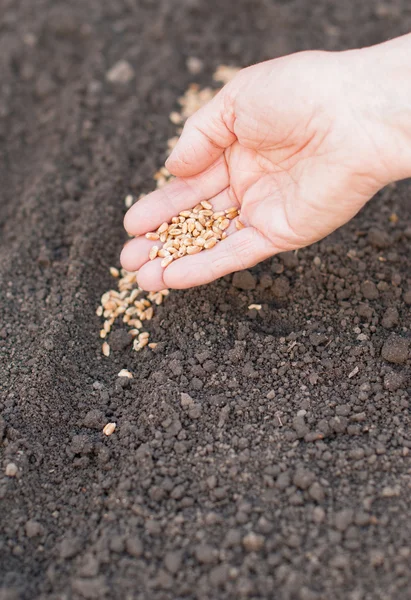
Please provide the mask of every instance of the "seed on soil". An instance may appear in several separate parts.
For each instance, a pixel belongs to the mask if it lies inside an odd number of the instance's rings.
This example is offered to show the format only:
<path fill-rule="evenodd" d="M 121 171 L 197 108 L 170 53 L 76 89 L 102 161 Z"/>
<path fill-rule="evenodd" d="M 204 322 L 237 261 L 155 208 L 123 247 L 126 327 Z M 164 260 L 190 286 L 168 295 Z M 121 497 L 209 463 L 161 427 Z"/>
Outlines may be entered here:
<path fill-rule="evenodd" d="M 104 355 L 104 356 L 108 357 L 110 354 L 110 347 L 108 343 L 106 342 L 104 342 L 102 346 L 102 351 Z"/>
<path fill-rule="evenodd" d="M 131 208 L 131 207 L 133 204 L 134 200 L 132 195 L 130 194 L 128 194 L 125 199 L 125 205 L 127 209 Z"/>
<path fill-rule="evenodd" d="M 129 371 L 127 369 L 123 369 L 118 373 L 118 377 L 122 377 L 133 378 L 133 374 Z"/>
<path fill-rule="evenodd" d="M 259 311 L 261 310 L 262 306 L 261 304 L 250 304 L 248 307 L 249 310 L 253 310 L 252 309 Z"/>
<path fill-rule="evenodd" d="M 5 471 L 5 475 L 8 477 L 14 477 L 16 476 L 18 472 L 18 468 L 16 464 L 14 463 L 8 463 L 6 466 Z"/>
<path fill-rule="evenodd" d="M 107 436 L 111 436 L 114 432 L 116 428 L 116 423 L 112 422 L 114 423 L 107 423 L 103 429 L 103 434 Z"/>
<path fill-rule="evenodd" d="M 113 277 L 118 278 L 120 274 L 118 269 L 114 267 L 110 267 L 110 273 Z"/>

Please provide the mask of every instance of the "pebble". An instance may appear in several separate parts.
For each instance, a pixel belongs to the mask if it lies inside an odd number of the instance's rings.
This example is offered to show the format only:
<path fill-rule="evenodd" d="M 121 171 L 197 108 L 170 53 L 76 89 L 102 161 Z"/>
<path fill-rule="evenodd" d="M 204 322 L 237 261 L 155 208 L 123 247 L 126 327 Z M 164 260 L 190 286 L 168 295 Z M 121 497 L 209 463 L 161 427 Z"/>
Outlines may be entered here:
<path fill-rule="evenodd" d="M 170 551 L 165 554 L 164 561 L 165 566 L 168 571 L 173 574 L 176 574 L 179 570 L 181 566 L 183 558 L 183 555 L 181 551 L 173 550 L 175 551 Z"/>
<path fill-rule="evenodd" d="M 31 538 L 41 535 L 43 532 L 43 528 L 41 524 L 37 521 L 33 520 L 30 520 L 26 522 L 25 527 L 26 537 Z"/>
<path fill-rule="evenodd" d="M 371 228 L 368 234 L 368 242 L 375 248 L 379 249 L 383 249 L 387 248 L 391 245 L 391 241 L 389 235 L 385 231 L 375 228 Z"/>
<path fill-rule="evenodd" d="M 200 74 L 203 70 L 204 68 L 204 64 L 202 60 L 200 58 L 196 57 L 188 57 L 186 61 L 186 65 L 187 69 L 191 75 L 196 75 Z"/>
<path fill-rule="evenodd" d="M 87 412 L 84 418 L 83 423 L 84 427 L 99 430 L 103 427 L 106 422 L 106 418 L 103 412 L 98 409 L 93 409 Z"/>
<path fill-rule="evenodd" d="M 383 384 L 385 389 L 391 391 L 395 391 L 404 387 L 406 379 L 404 374 L 391 371 L 384 376 L 384 382 Z"/>
<path fill-rule="evenodd" d="M 409 354 L 409 350 L 410 344 L 409 340 L 403 338 L 396 335 L 392 335 L 391 337 L 387 339 L 382 348 L 381 354 L 383 359 L 389 362 L 398 364 L 402 364 L 406 362 Z"/>
<path fill-rule="evenodd" d="M 106 78 L 109 82 L 119 84 L 127 84 L 133 79 L 134 75 L 134 70 L 128 61 L 124 60 L 120 60 L 106 73 Z"/>
<path fill-rule="evenodd" d="M 304 469 L 298 469 L 295 474 L 293 478 L 293 484 L 298 488 L 302 490 L 308 489 L 313 483 L 316 477 L 315 473 L 311 471 Z"/>
<path fill-rule="evenodd" d="M 126 539 L 125 543 L 125 547 L 128 554 L 136 558 L 139 558 L 143 553 L 143 546 L 142 542 L 139 537 L 135 536 L 131 536 Z"/>
<path fill-rule="evenodd" d="M 242 542 L 244 549 L 248 552 L 257 552 L 261 550 L 264 546 L 265 540 L 264 536 L 251 532 L 243 537 Z"/>
<path fill-rule="evenodd" d="M 343 509 L 335 514 L 335 526 L 337 530 L 343 532 L 353 523 L 354 513 L 352 509 Z"/>
<path fill-rule="evenodd" d="M 213 547 L 208 544 L 199 544 L 194 551 L 197 561 L 203 564 L 210 564 L 215 562 L 217 553 L 214 547 Z"/>
<path fill-rule="evenodd" d="M 233 274 L 232 284 L 235 288 L 243 290 L 251 290 L 255 289 L 257 283 L 256 279 L 250 271 L 245 270 L 243 271 L 239 271 Z"/>
<path fill-rule="evenodd" d="M 325 498 L 325 493 L 323 487 L 317 482 L 315 482 L 309 487 L 308 492 L 309 496 L 314 500 L 319 503 L 323 502 Z"/>

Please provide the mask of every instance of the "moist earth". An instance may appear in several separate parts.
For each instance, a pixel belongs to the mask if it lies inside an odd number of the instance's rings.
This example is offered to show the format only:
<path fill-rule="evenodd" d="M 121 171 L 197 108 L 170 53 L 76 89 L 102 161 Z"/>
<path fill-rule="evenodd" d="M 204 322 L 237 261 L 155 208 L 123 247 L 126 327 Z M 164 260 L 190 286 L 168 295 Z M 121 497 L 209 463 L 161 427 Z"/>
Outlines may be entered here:
<path fill-rule="evenodd" d="M 336 50 L 375 43 L 411 30 L 411 8 L 405 0 L 384 2 L 344 0 L 202 2 L 198 0 L 74 0 L 69 3 L 52 0 L 1 0 L 0 49 L 0 197 L 0 443 L 0 600 L 69 600 L 114 598 L 124 600 L 218 599 L 339 600 L 405 600 L 411 597 L 410 426 L 411 185 L 407 181 L 386 187 L 353 221 L 322 242 L 304 250 L 275 257 L 251 270 L 197 289 L 172 292 L 147 326 L 156 348 L 134 353 L 121 335 L 109 359 L 101 354 L 100 319 L 94 314 L 102 293 L 113 285 L 108 267 L 117 265 L 123 236 L 124 196 L 150 191 L 174 129 L 168 118 L 190 82 L 212 85 L 212 73 L 219 64 L 245 65 L 293 51 L 314 48 Z M 101 432 L 109 421 L 118 425 L 111 437 Z M 135 378 L 116 376 L 125 367 Z"/>

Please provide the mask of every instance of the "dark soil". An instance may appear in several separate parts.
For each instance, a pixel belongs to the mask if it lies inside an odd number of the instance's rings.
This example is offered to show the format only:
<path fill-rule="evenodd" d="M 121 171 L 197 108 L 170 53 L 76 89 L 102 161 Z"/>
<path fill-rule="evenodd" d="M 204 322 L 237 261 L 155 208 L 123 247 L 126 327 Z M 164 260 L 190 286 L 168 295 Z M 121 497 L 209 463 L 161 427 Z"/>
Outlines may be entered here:
<path fill-rule="evenodd" d="M 388 187 L 350 224 L 315 247 L 269 260 L 252 271 L 252 276 L 228 278 L 203 288 L 172 293 L 150 324 L 152 339 L 160 343 L 155 351 L 118 350 L 107 360 L 101 355 L 100 324 L 95 312 L 101 294 L 113 284 L 107 267 L 116 264 L 123 240 L 124 195 L 148 191 L 174 129 L 167 118 L 191 80 L 208 86 L 213 70 L 221 63 L 242 65 L 305 48 L 340 49 L 373 43 L 411 29 L 411 11 L 408 1 L 343 0 L 294 1 L 102 0 L 0 0 L 0 200 L 0 410 L 1 469 L 0 600 L 148 599 L 404 600 L 411 598 L 410 427 L 411 184 L 406 182 Z M 126 85 L 107 82 L 106 71 L 123 58 L 134 68 L 134 78 Z M 203 72 L 193 78 L 185 66 L 190 55 L 204 60 Z M 107 439 L 100 430 L 107 421 L 116 421 L 117 431 Z M 136 375 L 132 381 L 117 378 L 118 370 L 126 367 Z M 247 310 L 250 303 L 262 303 L 262 311 Z"/>

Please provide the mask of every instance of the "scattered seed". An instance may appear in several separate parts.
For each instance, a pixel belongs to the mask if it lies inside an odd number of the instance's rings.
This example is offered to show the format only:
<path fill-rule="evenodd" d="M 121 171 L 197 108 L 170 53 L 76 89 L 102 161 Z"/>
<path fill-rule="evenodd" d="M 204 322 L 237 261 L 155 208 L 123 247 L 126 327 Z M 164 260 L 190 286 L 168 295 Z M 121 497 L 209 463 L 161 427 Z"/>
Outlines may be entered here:
<path fill-rule="evenodd" d="M 148 346 L 151 349 L 155 349 L 157 347 L 158 343 L 152 342 L 153 343 L 149 343 Z"/>
<path fill-rule="evenodd" d="M 248 307 L 249 310 L 256 309 L 254 310 L 260 311 L 262 307 L 262 305 L 260 304 L 250 304 Z"/>
<path fill-rule="evenodd" d="M 108 357 L 110 354 L 110 347 L 108 343 L 106 342 L 104 342 L 102 346 L 102 351 L 104 356 Z"/>
<path fill-rule="evenodd" d="M 103 429 L 103 434 L 107 436 L 111 436 L 114 432 L 116 429 L 116 423 L 107 423 Z"/>
<path fill-rule="evenodd" d="M 133 374 L 129 371 L 127 369 L 123 369 L 118 373 L 118 377 L 126 377 L 130 379 L 133 378 Z"/>
<path fill-rule="evenodd" d="M 131 205 L 132 207 L 134 201 L 133 196 L 129 194 L 129 195 L 126 196 L 125 201 L 125 205 L 127 209 L 131 208 Z"/>
<path fill-rule="evenodd" d="M 110 267 L 110 273 L 113 277 L 118 278 L 120 274 L 118 269 L 114 267 Z"/>

